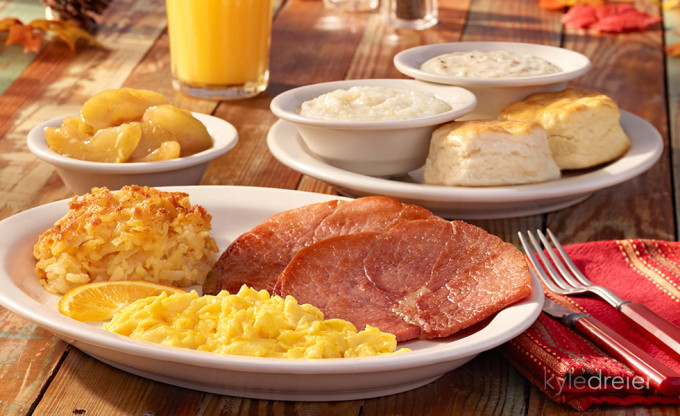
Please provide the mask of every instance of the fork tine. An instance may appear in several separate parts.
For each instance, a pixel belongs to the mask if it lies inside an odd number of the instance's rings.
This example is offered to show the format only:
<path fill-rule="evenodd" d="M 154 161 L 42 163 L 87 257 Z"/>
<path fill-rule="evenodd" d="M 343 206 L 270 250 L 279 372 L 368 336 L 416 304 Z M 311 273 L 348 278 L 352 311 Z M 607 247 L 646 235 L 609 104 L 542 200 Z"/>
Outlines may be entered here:
<path fill-rule="evenodd" d="M 560 270 L 561 274 L 557 273 L 544 254 L 544 251 L 529 231 L 527 233 L 544 265 L 545 270 L 547 270 L 554 285 L 548 283 L 545 272 L 537 271 L 544 283 L 551 291 L 565 295 L 580 294 L 586 292 L 590 292 L 596 294 L 616 308 L 619 309 L 625 302 L 612 291 L 604 287 L 592 283 L 581 273 L 551 231 L 547 231 L 555 247 L 554 249 L 540 229 L 536 231 L 545 247 L 545 250 L 551 258 L 555 265 Z M 557 256 L 555 249 L 562 257 L 561 261 Z M 537 262 L 532 262 L 535 268 Z M 569 270 L 563 265 L 567 264 Z M 520 234 L 520 240 L 524 242 Z"/>
<path fill-rule="evenodd" d="M 578 281 L 573 274 L 573 268 L 571 272 L 565 265 L 565 259 L 569 259 L 565 251 L 563 250 L 559 251 L 561 258 L 557 256 L 556 252 L 553 247 L 540 230 L 536 231 L 554 265 L 559 269 L 560 273 L 558 276 L 552 275 L 557 284 L 564 289 L 568 289 L 572 287 L 579 287 L 583 283 Z M 555 239 L 553 234 L 553 241 L 557 240 Z M 574 269 L 576 268 L 574 264 Z"/>
<path fill-rule="evenodd" d="M 594 285 L 575 265 L 556 238 L 548 229 L 547 231 L 550 235 L 552 241 L 572 273 L 568 274 L 577 280 L 569 279 L 569 282 L 573 285 L 575 289 L 582 289 L 590 292 L 596 294 L 616 308 L 619 309 L 624 302 L 620 297 L 610 290 L 604 287 L 598 285 Z"/>
<path fill-rule="evenodd" d="M 545 238 L 539 229 L 536 233 L 543 244 L 543 246 L 539 243 L 531 232 L 527 232 L 527 233 L 535 248 L 537 254 L 541 260 L 543 267 L 548 273 L 549 277 L 559 290 L 568 290 L 572 287 L 563 279 L 561 274 L 554 268 L 553 264 L 559 268 L 563 268 L 560 263 L 555 257 L 550 245 L 546 243 Z M 545 255 L 546 251 L 551 260 Z"/>
<path fill-rule="evenodd" d="M 528 244 L 522 232 L 517 232 L 521 243 L 530 262 L 541 281 L 553 292 L 559 292 L 562 290 L 553 281 L 551 277 L 546 272 L 544 266 L 551 267 L 543 254 L 543 251 L 540 246 L 536 241 L 531 232 L 527 231 L 527 236 L 531 241 L 535 250 Z M 541 258 L 543 265 L 538 262 L 538 260 L 532 251 L 535 251 Z M 548 270 L 549 273 L 554 273 L 554 270 Z"/>
<path fill-rule="evenodd" d="M 572 274 L 581 284 L 590 286 L 594 284 L 580 271 L 567 254 L 563 247 L 559 242 L 550 229 L 545 229 L 552 243 L 555 247 L 559 253 L 562 258 L 563 262 L 567 265 Z"/>

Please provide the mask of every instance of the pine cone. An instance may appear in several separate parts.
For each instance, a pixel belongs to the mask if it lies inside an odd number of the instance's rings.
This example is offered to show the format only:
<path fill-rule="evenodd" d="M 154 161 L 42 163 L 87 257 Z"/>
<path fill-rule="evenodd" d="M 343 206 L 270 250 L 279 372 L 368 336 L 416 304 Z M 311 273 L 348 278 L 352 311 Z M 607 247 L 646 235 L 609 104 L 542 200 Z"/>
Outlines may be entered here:
<path fill-rule="evenodd" d="M 69 21 L 90 32 L 96 31 L 99 17 L 109 5 L 112 0 L 40 0 L 43 4 L 51 9 L 59 20 Z"/>

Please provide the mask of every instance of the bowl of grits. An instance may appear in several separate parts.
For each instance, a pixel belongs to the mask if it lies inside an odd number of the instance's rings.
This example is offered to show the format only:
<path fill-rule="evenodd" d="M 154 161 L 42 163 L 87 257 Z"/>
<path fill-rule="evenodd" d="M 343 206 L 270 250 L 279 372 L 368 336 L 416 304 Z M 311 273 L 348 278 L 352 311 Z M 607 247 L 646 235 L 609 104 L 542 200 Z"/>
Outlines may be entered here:
<path fill-rule="evenodd" d="M 330 82 L 303 86 L 289 90 L 275 97 L 271 103 L 271 111 L 283 121 L 294 124 L 305 148 L 313 155 L 331 165 L 345 170 L 370 176 L 387 177 L 400 175 L 422 166 L 427 156 L 432 131 L 440 125 L 458 118 L 472 111 L 476 104 L 475 96 L 464 88 L 403 79 L 361 79 Z"/>
<path fill-rule="evenodd" d="M 422 81 L 462 87 L 470 90 L 477 98 L 477 107 L 463 119 L 495 119 L 499 112 L 511 103 L 522 100 L 533 93 L 559 91 L 565 88 L 568 82 L 586 73 L 590 67 L 590 60 L 582 54 L 565 48 L 536 44 L 513 42 L 461 42 L 426 45 L 408 49 L 396 54 L 393 60 L 395 67 L 403 74 Z"/>

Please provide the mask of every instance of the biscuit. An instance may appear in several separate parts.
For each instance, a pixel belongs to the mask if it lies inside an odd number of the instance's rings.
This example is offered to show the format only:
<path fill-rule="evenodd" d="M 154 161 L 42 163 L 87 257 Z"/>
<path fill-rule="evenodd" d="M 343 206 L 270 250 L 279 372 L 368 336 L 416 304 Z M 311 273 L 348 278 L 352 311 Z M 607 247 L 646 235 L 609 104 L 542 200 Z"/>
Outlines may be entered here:
<path fill-rule="evenodd" d="M 440 127 L 433 132 L 428 156 L 425 164 L 424 179 L 427 184 L 467 186 L 493 186 L 535 183 L 558 179 L 561 174 L 559 168 L 552 159 L 545 132 L 538 124 L 532 122 L 488 120 L 453 121 Z"/>
<path fill-rule="evenodd" d="M 533 94 L 524 100 L 509 105 L 498 116 L 498 120 L 517 120 L 537 122 L 545 129 L 552 154 L 555 161 L 562 170 L 589 168 L 615 159 L 623 155 L 630 148 L 630 142 L 620 123 L 620 112 L 616 103 L 609 97 L 600 93 L 570 89 L 557 92 Z"/>

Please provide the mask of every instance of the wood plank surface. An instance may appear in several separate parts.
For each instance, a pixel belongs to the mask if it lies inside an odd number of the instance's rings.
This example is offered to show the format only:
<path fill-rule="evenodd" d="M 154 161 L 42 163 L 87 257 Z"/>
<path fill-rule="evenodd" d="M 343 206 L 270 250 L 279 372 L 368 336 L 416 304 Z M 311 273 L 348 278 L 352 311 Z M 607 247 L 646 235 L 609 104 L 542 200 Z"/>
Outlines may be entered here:
<path fill-rule="evenodd" d="M 0 309 L 0 375 L 0 413 L 7 416 L 26 415 L 40 397 L 53 375 L 59 368 L 61 358 L 69 346 L 48 332 L 29 323 L 22 318 L 4 309 Z"/>
<path fill-rule="evenodd" d="M 667 106 L 664 90 L 665 79 L 662 29 L 660 25 L 650 30 L 613 35 L 606 35 L 580 30 L 568 30 L 565 35 L 564 46 L 596 58 L 590 71 L 572 84 L 578 88 L 596 90 L 613 97 L 622 109 L 637 115 L 651 123 L 662 135 L 664 143 L 668 143 L 668 120 L 664 111 L 659 111 Z M 656 238 L 670 240 L 675 239 L 675 229 L 668 219 L 674 217 L 674 209 L 671 199 L 667 197 L 672 194 L 670 178 L 667 174 L 669 167 L 668 145 L 659 162 L 644 174 L 620 185 L 594 193 L 586 203 L 548 215 L 548 227 L 559 232 L 558 237 L 581 242 L 602 239 L 631 238 Z M 639 7 L 655 15 L 659 13 L 653 2 L 639 2 Z M 628 215 L 635 206 L 636 216 Z"/>
<path fill-rule="evenodd" d="M 670 161 L 674 178 L 680 178 L 680 154 L 676 151 L 680 146 L 680 57 L 669 56 L 666 61 L 666 74 L 668 107 L 670 136 L 669 140 L 670 148 Z M 674 8 L 664 12 L 664 37 L 665 45 L 673 45 L 680 41 L 680 8 Z M 675 179 L 673 191 L 674 198 L 672 198 L 675 207 L 680 206 L 680 182 Z M 675 238 L 677 239 L 680 234 L 680 222 L 675 214 Z M 666 220 L 670 221 L 670 217 Z"/>
<path fill-rule="evenodd" d="M 667 145 L 660 162 L 638 178 L 594 194 L 581 204 L 549 214 L 499 220 L 470 221 L 517 245 L 517 231 L 550 226 L 565 243 L 628 237 L 677 239 L 678 221 L 675 205 L 679 204 L 677 144 L 678 140 L 679 65 L 661 52 L 665 41 L 678 40 L 677 11 L 665 12 L 667 31 L 660 25 L 646 31 L 612 35 L 563 28 L 559 20 L 563 12 L 540 10 L 536 0 L 495 1 L 491 0 L 439 0 L 440 24 L 427 31 L 397 30 L 383 25 L 377 13 L 338 13 L 325 10 L 320 0 L 289 0 L 277 5 L 272 41 L 270 86 L 264 94 L 250 100 L 217 102 L 190 98 L 172 91 L 164 4 L 163 0 L 115 0 L 107 13 L 98 37 L 110 49 L 84 48 L 73 54 L 64 44 L 50 43 L 0 98 L 0 166 L 4 178 L 0 183 L 0 219 L 34 206 L 70 196 L 53 169 L 30 155 L 24 147 L 27 130 L 45 119 L 77 110 L 81 103 L 101 89 L 125 86 L 158 90 L 182 108 L 216 115 L 234 124 L 240 134 L 236 148 L 211 164 L 201 184 L 275 187 L 333 194 L 333 186 L 291 170 L 275 160 L 266 147 L 267 132 L 276 119 L 268 108 L 273 96 L 299 85 L 349 78 L 405 78 L 392 66 L 391 57 L 401 50 L 427 43 L 482 40 L 509 40 L 561 46 L 582 52 L 593 60 L 592 70 L 569 86 L 603 92 L 615 98 L 623 109 L 646 119 L 660 131 Z M 255 400 L 198 392 L 148 380 L 113 368 L 92 358 L 6 310 L 0 310 L 0 355 L 4 358 L 0 370 L 0 413 L 10 415 L 287 415 L 568 415 L 579 414 L 569 407 L 556 404 L 523 378 L 497 350 L 487 351 L 460 368 L 427 385 L 405 393 L 372 399 L 328 403 Z M 679 415 L 680 410 L 671 406 L 594 407 L 587 414 L 610 415 Z M 652 14 L 661 13 L 655 0 L 640 0 L 634 4 Z"/>
<path fill-rule="evenodd" d="M 35 52 L 25 53 L 21 45 L 5 45 L 9 36 L 9 32 L 0 32 L 0 94 L 2 94 L 21 74 L 36 56 Z M 35 19 L 45 18 L 45 8 L 40 2 L 11 2 L 7 3 L 0 3 L 0 20 L 10 17 L 16 18 L 20 20 L 24 23 L 28 23 Z"/>
<path fill-rule="evenodd" d="M 40 62 L 34 61 L 25 69 L 21 77 L 7 88 L 0 101 L 0 162 L 3 178 L 0 188 L 0 219 L 36 205 L 70 196 L 51 166 L 36 160 L 25 148 L 26 135 L 32 126 L 53 117 L 75 112 L 86 99 L 104 88 L 119 88 L 166 26 L 162 0 L 151 0 L 143 2 L 119 0 L 106 11 L 112 24 L 100 26 L 98 38 L 104 45 L 116 45 L 109 49 L 86 48 L 72 53 L 65 44 L 56 41 L 48 44 L 42 49 Z M 21 415 L 28 414 L 46 384 L 50 382 L 52 373 L 59 369 L 60 358 L 66 350 L 66 344 L 33 325 L 3 309 L 6 319 L 0 319 L 0 332 L 4 341 L 0 344 L 0 354 L 5 362 L 17 362 L 11 374 L 3 374 L 0 390 L 0 412 L 9 415 Z"/>
<path fill-rule="evenodd" d="M 35 61 L 24 71 L 23 75 L 6 90 L 0 101 L 0 136 L 4 137 L 0 144 L 0 166 L 4 166 L 3 175 L 12 175 L 0 184 L 0 214 L 3 218 L 37 204 L 47 202 L 57 196 L 65 197 L 73 193 L 47 185 L 52 185 L 63 188 L 60 181 L 55 179 L 54 169 L 26 153 L 25 144 L 27 132 L 36 124 L 58 116 L 76 113 L 85 100 L 103 89 L 119 88 L 134 69 L 166 26 L 166 19 L 162 0 L 150 0 L 142 2 L 121 0 L 114 3 L 106 12 L 108 24 L 103 24 L 99 29 L 97 38 L 107 49 L 88 47 L 72 53 L 63 42 L 51 42 L 42 50 L 40 63 Z M 45 191 L 51 199 L 43 199 Z M 26 163 L 26 156 L 34 161 Z"/>

